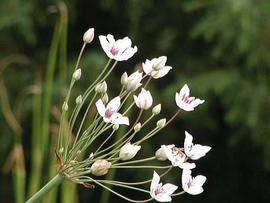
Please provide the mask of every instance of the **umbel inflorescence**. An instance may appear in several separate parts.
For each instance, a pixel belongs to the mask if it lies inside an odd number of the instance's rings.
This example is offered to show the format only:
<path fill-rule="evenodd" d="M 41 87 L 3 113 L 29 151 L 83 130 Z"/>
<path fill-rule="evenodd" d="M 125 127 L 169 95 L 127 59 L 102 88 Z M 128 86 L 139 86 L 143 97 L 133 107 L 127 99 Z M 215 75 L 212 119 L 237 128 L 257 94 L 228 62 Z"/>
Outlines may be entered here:
<path fill-rule="evenodd" d="M 172 67 L 166 65 L 167 57 L 163 56 L 149 60 L 147 59 L 142 65 L 143 71 L 137 70 L 133 73 L 129 74 L 124 72 L 121 77 L 121 89 L 118 94 L 109 97 L 107 93 L 108 86 L 106 80 L 116 66 L 118 62 L 127 60 L 133 56 L 137 51 L 137 46 L 132 47 L 132 41 L 127 37 L 117 40 L 111 35 L 103 36 L 99 36 L 99 40 L 102 48 L 108 57 L 109 61 L 95 81 L 90 85 L 86 91 L 76 97 L 75 101 L 71 100 L 72 89 L 76 82 L 80 79 L 82 71 L 79 67 L 80 60 L 86 45 L 90 43 L 94 38 L 94 31 L 93 27 L 84 34 L 83 39 L 84 42 L 78 59 L 62 109 L 62 113 L 59 132 L 58 144 L 56 152 L 59 174 L 67 179 L 91 188 L 98 185 L 131 202 L 147 202 L 154 199 L 161 202 L 168 202 L 172 200 L 171 196 L 177 196 L 186 192 L 193 195 L 199 194 L 203 192 L 202 186 L 206 180 L 205 176 L 199 175 L 193 178 L 191 174 L 191 169 L 195 168 L 194 160 L 197 160 L 204 156 L 212 147 L 197 144 L 193 144 L 193 138 L 191 134 L 185 132 L 184 146 L 180 147 L 173 144 L 169 145 L 163 145 L 154 153 L 152 157 L 147 157 L 143 159 L 135 159 L 136 155 L 143 148 L 142 143 L 148 141 L 171 122 L 172 122 L 181 111 L 193 111 L 196 107 L 205 101 L 191 96 L 188 85 L 184 85 L 179 92 L 176 93 L 175 98 L 177 109 L 176 113 L 169 119 L 163 118 L 157 119 L 158 115 L 162 112 L 161 104 L 154 100 L 150 92 L 147 87 L 151 79 L 158 79 L 168 74 Z M 142 170 L 153 170 L 153 177 L 139 182 L 129 182 L 101 179 L 105 175 L 113 168 L 121 169 L 128 168 L 136 168 Z M 163 184 L 159 181 L 174 167 L 179 168 L 182 172 L 182 181 L 181 186 L 183 188 L 178 191 L 178 186 L 170 183 Z M 148 193 L 149 197 L 143 200 L 142 199 L 134 200 L 109 188 L 108 185 L 112 185 L 138 191 L 144 193 Z M 114 138 L 117 131 L 123 125 L 129 126 L 124 134 L 109 145 L 108 144 Z M 135 107 L 139 113 L 134 119 L 129 119 L 128 114 Z M 95 112 L 91 122 L 88 121 L 87 115 L 90 110 Z M 151 115 L 143 121 L 142 116 L 145 111 L 151 111 Z M 151 166 L 147 163 L 157 159 L 160 165 Z M 140 134 L 145 126 L 150 129 L 148 133 Z M 154 118 L 158 121 L 153 127 L 149 126 Z M 154 169 L 162 169 L 164 170 L 160 176 Z M 72 102 L 75 104 L 73 109 L 68 109 Z M 133 101 L 129 106 L 127 102 L 130 97 Z M 148 185 L 149 190 L 145 190 L 145 184 Z M 96 140 L 102 140 L 98 145 Z M 74 124 L 79 123 L 78 127 Z M 85 106 L 88 108 L 81 108 Z"/>

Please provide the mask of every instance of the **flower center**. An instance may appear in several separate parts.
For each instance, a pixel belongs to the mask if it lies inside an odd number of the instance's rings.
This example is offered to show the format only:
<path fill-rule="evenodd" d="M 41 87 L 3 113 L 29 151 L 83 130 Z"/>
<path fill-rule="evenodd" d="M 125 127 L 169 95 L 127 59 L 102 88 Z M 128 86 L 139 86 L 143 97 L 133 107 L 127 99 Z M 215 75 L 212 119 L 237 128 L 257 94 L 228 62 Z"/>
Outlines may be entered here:
<path fill-rule="evenodd" d="M 113 56 L 114 56 L 118 54 L 119 50 L 113 45 L 110 51 Z"/>
<path fill-rule="evenodd" d="M 184 94 L 182 98 L 182 101 L 187 104 L 191 104 L 195 99 L 196 98 L 187 96 Z"/>
<path fill-rule="evenodd" d="M 110 119 L 113 114 L 114 113 L 111 108 L 108 108 L 105 112 L 105 117 L 109 119 L 109 117 Z"/>

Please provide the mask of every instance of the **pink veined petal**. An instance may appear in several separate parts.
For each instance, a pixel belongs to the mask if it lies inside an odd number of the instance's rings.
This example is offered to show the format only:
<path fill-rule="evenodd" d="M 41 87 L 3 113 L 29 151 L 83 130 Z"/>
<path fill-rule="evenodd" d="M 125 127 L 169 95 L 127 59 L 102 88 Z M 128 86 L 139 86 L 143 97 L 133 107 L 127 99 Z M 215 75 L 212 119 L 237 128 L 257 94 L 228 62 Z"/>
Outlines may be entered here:
<path fill-rule="evenodd" d="M 181 89 L 179 93 L 180 98 L 182 99 L 183 96 L 189 96 L 190 94 L 190 90 L 187 84 L 185 84 Z"/>
<path fill-rule="evenodd" d="M 157 79 L 162 77 L 166 75 L 166 74 L 173 68 L 169 66 L 165 66 L 159 70 L 158 73 L 159 74 L 154 75 L 153 78 Z"/>
<path fill-rule="evenodd" d="M 107 104 L 106 109 L 111 108 L 112 111 L 118 111 L 119 108 L 121 104 L 120 97 L 118 96 L 114 98 Z"/>
<path fill-rule="evenodd" d="M 106 36 L 100 35 L 99 37 L 100 43 L 102 47 L 102 48 L 108 57 L 110 58 L 112 57 L 112 53 L 111 55 L 110 50 L 112 46 L 107 40 Z"/>
<path fill-rule="evenodd" d="M 124 39 L 120 39 L 116 41 L 116 43 L 120 53 L 122 54 L 124 51 L 130 48 L 131 48 L 132 43 L 130 39 L 127 37 L 122 38 Z"/>
<path fill-rule="evenodd" d="M 192 148 L 191 152 L 190 150 L 190 155 L 189 155 L 192 160 L 197 160 L 204 156 L 205 156 L 205 154 L 212 148 L 208 146 L 204 146 L 199 144 L 195 144 Z"/>
<path fill-rule="evenodd" d="M 121 59 L 123 60 L 127 60 L 133 56 L 137 51 L 137 47 L 135 46 L 136 47 L 132 48 L 131 47 L 125 50 L 121 55 Z"/>
<path fill-rule="evenodd" d="M 154 171 L 152 180 L 150 188 L 151 192 L 152 191 L 156 190 L 159 184 L 160 178 L 160 176 Z"/>
<path fill-rule="evenodd" d="M 111 122 L 113 124 L 114 124 L 123 125 L 121 124 L 129 125 L 129 121 L 128 117 L 123 116 L 119 113 L 115 113 L 112 115 Z"/>
<path fill-rule="evenodd" d="M 184 186 L 186 184 L 192 179 L 191 174 L 191 170 L 187 169 L 184 168 L 182 172 L 182 186 Z"/>
<path fill-rule="evenodd" d="M 164 184 L 162 187 L 165 194 L 166 193 L 168 195 L 170 195 L 174 193 L 178 188 L 179 187 L 175 185 L 170 183 L 166 183 L 168 184 Z"/>
<path fill-rule="evenodd" d="M 105 107 L 101 99 L 99 99 L 96 103 L 97 110 L 100 115 L 100 116 L 104 117 L 105 113 Z"/>

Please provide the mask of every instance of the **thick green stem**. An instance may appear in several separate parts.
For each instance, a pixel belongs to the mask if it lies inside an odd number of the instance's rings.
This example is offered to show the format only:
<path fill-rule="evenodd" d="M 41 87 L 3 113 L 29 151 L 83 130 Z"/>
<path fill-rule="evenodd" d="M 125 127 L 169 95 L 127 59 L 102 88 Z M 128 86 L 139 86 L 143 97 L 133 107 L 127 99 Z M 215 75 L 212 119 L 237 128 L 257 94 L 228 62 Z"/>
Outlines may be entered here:
<path fill-rule="evenodd" d="M 47 193 L 55 187 L 59 185 L 62 181 L 64 178 L 60 175 L 58 174 L 53 178 L 42 188 L 36 193 L 28 200 L 24 203 L 36 203 L 42 199 Z"/>

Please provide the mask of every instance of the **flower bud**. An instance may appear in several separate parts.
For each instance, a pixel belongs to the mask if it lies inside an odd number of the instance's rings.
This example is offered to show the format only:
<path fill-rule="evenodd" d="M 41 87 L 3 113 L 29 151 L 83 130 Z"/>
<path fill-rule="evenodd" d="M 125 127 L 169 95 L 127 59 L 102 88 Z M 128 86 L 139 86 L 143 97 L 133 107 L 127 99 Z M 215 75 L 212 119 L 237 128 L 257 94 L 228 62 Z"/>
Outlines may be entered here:
<path fill-rule="evenodd" d="M 88 29 L 84 34 L 83 37 L 83 41 L 86 43 L 91 43 L 94 37 L 94 28 L 92 28 Z"/>
<path fill-rule="evenodd" d="M 142 126 L 141 127 L 141 123 L 137 123 L 134 127 L 134 131 L 136 132 L 140 131 Z"/>
<path fill-rule="evenodd" d="M 126 86 L 128 81 L 128 76 L 126 72 L 122 74 L 121 79 L 121 84 L 124 86 Z"/>
<path fill-rule="evenodd" d="M 111 166 L 111 162 L 109 162 L 106 160 L 104 159 L 100 159 L 102 160 L 98 160 L 93 163 L 90 169 L 92 174 L 96 176 L 101 176 L 107 174 L 109 169 L 110 169 Z"/>
<path fill-rule="evenodd" d="M 61 155 L 64 151 L 64 148 L 62 146 L 59 150 L 59 152 Z"/>
<path fill-rule="evenodd" d="M 162 119 L 160 119 L 156 124 L 158 128 L 163 128 L 166 124 L 166 119 L 164 118 Z"/>
<path fill-rule="evenodd" d="M 108 94 L 106 92 L 102 97 L 101 99 L 104 104 L 108 103 L 109 97 L 108 99 Z"/>
<path fill-rule="evenodd" d="M 119 125 L 118 124 L 114 124 L 113 126 L 113 130 L 115 130 L 115 131 L 119 129 Z"/>
<path fill-rule="evenodd" d="M 107 85 L 106 81 L 103 81 L 103 82 L 96 85 L 95 90 L 97 93 L 103 94 L 107 92 Z"/>
<path fill-rule="evenodd" d="M 142 89 L 138 96 L 135 96 L 134 94 L 134 100 L 137 106 L 138 107 L 145 110 L 149 109 L 152 105 L 153 101 L 153 99 L 150 92 L 145 90 L 143 87 Z"/>
<path fill-rule="evenodd" d="M 80 68 L 78 69 L 74 72 L 72 78 L 73 76 L 73 79 L 77 81 L 78 80 L 80 79 L 81 75 L 81 69 Z"/>
<path fill-rule="evenodd" d="M 163 161 L 167 160 L 167 157 L 163 148 L 162 147 L 158 149 L 155 153 L 156 158 L 159 160 Z"/>
<path fill-rule="evenodd" d="M 82 96 L 80 94 L 76 99 L 76 101 L 75 99 L 76 104 L 81 104 L 82 102 Z"/>
<path fill-rule="evenodd" d="M 68 109 L 68 105 L 65 101 L 62 106 L 62 110 L 65 111 L 69 110 Z"/>
<path fill-rule="evenodd" d="M 137 71 L 133 73 L 128 77 L 126 85 L 126 90 L 129 91 L 134 91 L 143 84 L 140 83 L 142 79 L 142 73 L 141 73 L 138 71 Z"/>
<path fill-rule="evenodd" d="M 137 153 L 141 148 L 141 146 L 133 145 L 129 143 L 126 143 L 126 144 L 122 146 L 119 153 L 119 157 L 121 160 L 126 161 L 132 159 Z"/>
<path fill-rule="evenodd" d="M 160 113 L 161 109 L 161 104 L 156 105 L 154 108 L 153 106 L 152 113 L 154 115 L 158 115 Z"/>

